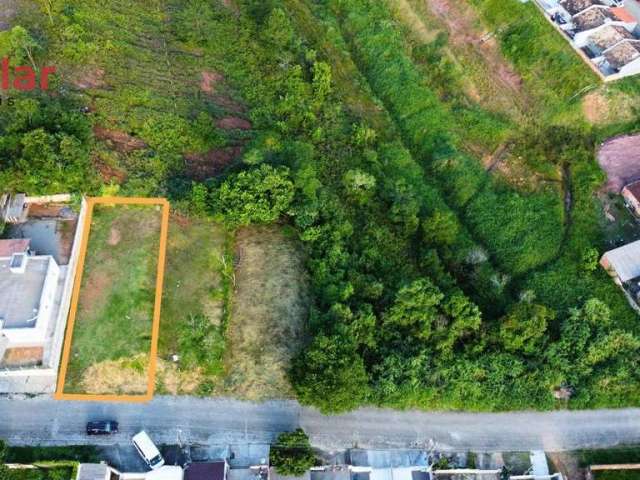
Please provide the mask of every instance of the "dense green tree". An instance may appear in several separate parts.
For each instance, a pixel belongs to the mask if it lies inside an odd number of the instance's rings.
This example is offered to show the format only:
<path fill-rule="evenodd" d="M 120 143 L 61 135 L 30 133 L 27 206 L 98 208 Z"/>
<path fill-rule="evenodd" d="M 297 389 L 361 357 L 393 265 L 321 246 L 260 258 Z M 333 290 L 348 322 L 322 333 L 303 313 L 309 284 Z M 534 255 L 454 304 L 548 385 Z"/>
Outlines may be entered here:
<path fill-rule="evenodd" d="M 270 223 L 276 221 L 280 216 L 288 211 L 294 196 L 294 187 L 292 182 L 289 178 L 289 170 L 283 167 L 277 168 L 264 164 L 259 167 L 240 172 L 223 183 L 217 192 L 217 207 L 224 213 L 227 220 L 236 225 L 246 225 L 250 223 Z"/>
<path fill-rule="evenodd" d="M 528 355 L 541 352 L 546 335 L 547 327 L 555 318 L 555 312 L 542 305 L 525 302 L 521 302 L 512 307 L 508 314 L 500 320 L 499 337 L 502 344 L 507 351 L 515 353 L 520 352 Z"/>
<path fill-rule="evenodd" d="M 291 375 L 295 381 L 294 388 L 301 402 L 305 404 L 317 406 L 323 413 L 334 413 L 346 411 L 356 408 L 366 401 L 369 396 L 369 378 L 362 358 L 357 351 L 356 346 L 351 339 L 342 335 L 335 335 L 329 336 L 319 333 L 301 355 L 294 360 Z"/>
<path fill-rule="evenodd" d="M 316 460 L 308 437 L 303 429 L 299 428 L 294 431 L 281 433 L 274 444 L 270 446 L 270 465 L 274 467 L 279 474 L 286 476 L 300 477 L 306 473 L 309 469 L 315 465 Z"/>

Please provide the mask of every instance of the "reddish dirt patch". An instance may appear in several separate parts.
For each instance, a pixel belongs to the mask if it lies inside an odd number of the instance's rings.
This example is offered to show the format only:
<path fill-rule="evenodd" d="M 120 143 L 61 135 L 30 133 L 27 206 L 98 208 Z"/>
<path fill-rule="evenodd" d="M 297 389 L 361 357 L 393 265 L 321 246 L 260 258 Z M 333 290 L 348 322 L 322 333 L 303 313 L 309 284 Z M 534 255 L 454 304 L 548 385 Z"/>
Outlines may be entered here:
<path fill-rule="evenodd" d="M 243 149 L 240 145 L 218 149 L 214 149 L 204 154 L 189 154 L 185 155 L 187 174 L 192 179 L 202 181 L 220 174 L 223 170 L 241 155 Z"/>
<path fill-rule="evenodd" d="M 458 46 L 472 45 L 490 67 L 489 71 L 493 72 L 495 79 L 512 90 L 520 92 L 522 84 L 522 79 L 508 63 L 503 58 L 495 38 L 488 38 L 487 32 L 478 28 L 480 21 L 477 15 L 469 6 L 458 0 L 425 0 L 427 6 L 435 15 L 441 19 L 449 32 L 451 42 Z"/>
<path fill-rule="evenodd" d="M 224 129 L 227 130 L 232 129 L 249 130 L 252 128 L 252 124 L 247 120 L 237 117 L 225 117 L 216 121 L 215 126 L 220 129 Z"/>
<path fill-rule="evenodd" d="M 127 176 L 125 172 L 119 169 L 109 165 L 103 162 L 99 159 L 94 159 L 94 166 L 100 175 L 103 180 L 107 183 L 115 183 L 120 184 L 125 181 Z"/>
<path fill-rule="evenodd" d="M 99 88 L 105 86 L 106 84 L 104 80 L 105 71 L 101 68 L 97 68 L 92 70 L 87 71 L 81 74 L 76 78 L 74 78 L 71 82 L 74 86 L 82 90 Z"/>
<path fill-rule="evenodd" d="M 3 358 L 1 364 L 8 367 L 22 367 L 38 365 L 42 363 L 43 353 L 43 347 L 25 347 L 23 348 L 10 348 L 6 350 Z"/>
<path fill-rule="evenodd" d="M 129 153 L 133 151 L 143 149 L 147 147 L 147 144 L 143 141 L 124 132 L 120 131 L 107 129 L 99 126 L 94 126 L 94 133 L 97 139 L 105 141 L 110 144 L 113 148 L 122 153 Z"/>
<path fill-rule="evenodd" d="M 212 94 L 216 92 L 217 85 L 224 81 L 224 75 L 217 72 L 203 71 L 201 75 L 200 89 L 205 93 Z"/>
<path fill-rule="evenodd" d="M 63 216 L 63 212 L 67 210 L 69 206 L 65 204 L 55 204 L 51 203 L 41 204 L 34 203 L 29 205 L 29 217 L 44 218 L 57 218 Z"/>
<path fill-rule="evenodd" d="M 619 193 L 624 186 L 633 181 L 640 179 L 640 134 L 635 135 L 627 135 L 611 138 L 602 144 L 597 154 L 598 162 L 607 175 L 608 179 L 605 189 L 612 192 Z"/>
<path fill-rule="evenodd" d="M 109 246 L 114 246 L 119 244 L 121 240 L 121 234 L 119 230 L 113 227 L 110 230 L 109 237 L 107 242 Z"/>

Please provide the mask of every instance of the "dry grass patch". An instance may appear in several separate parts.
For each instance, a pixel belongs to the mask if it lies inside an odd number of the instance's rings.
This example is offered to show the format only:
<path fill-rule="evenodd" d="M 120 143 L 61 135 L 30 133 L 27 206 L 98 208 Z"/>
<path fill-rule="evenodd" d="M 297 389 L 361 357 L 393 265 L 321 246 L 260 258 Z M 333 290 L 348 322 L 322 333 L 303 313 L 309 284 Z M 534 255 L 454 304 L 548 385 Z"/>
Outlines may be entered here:
<path fill-rule="evenodd" d="M 304 340 L 309 301 L 308 282 L 304 267 L 304 258 L 298 241 L 276 227 L 253 227 L 238 229 L 235 245 L 236 259 L 235 287 L 232 312 L 228 333 L 228 346 L 225 362 L 227 376 L 222 393 L 227 393 L 253 400 L 291 396 L 292 392 L 287 377 L 290 361 Z"/>
<path fill-rule="evenodd" d="M 148 382 L 148 354 L 140 354 L 130 358 L 104 361 L 89 366 L 84 372 L 81 383 L 82 389 L 93 394 L 143 394 L 147 392 Z"/>
<path fill-rule="evenodd" d="M 587 121 L 594 125 L 604 125 L 616 123 L 622 123 L 632 121 L 636 116 L 635 110 L 640 109 L 640 98 L 618 90 L 613 90 L 605 85 L 585 96 L 582 101 L 582 107 L 584 115 Z"/>

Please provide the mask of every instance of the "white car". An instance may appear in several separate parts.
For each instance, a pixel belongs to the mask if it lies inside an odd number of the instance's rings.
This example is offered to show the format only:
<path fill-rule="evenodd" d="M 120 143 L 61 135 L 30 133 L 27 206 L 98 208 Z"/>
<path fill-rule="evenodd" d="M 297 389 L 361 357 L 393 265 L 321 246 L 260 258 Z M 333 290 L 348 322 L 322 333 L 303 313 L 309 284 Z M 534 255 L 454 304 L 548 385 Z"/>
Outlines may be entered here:
<path fill-rule="evenodd" d="M 160 452 L 146 432 L 142 430 L 131 439 L 134 446 L 147 465 L 153 470 L 161 468 L 166 463 Z"/>

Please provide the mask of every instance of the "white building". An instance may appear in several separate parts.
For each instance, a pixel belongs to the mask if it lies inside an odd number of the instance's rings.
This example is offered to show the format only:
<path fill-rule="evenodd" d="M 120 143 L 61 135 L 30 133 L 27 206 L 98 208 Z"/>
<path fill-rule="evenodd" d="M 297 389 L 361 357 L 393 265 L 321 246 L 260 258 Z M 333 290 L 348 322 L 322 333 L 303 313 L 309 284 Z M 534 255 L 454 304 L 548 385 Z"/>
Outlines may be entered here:
<path fill-rule="evenodd" d="M 11 240 L 0 240 L 0 252 L 11 255 L 0 256 L 0 359 L 8 349 L 31 347 L 44 347 L 47 339 L 47 332 L 57 310 L 56 301 L 60 287 L 60 269 L 52 256 L 32 256 L 28 250 L 24 250 L 25 243 Z"/>

